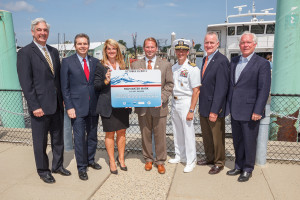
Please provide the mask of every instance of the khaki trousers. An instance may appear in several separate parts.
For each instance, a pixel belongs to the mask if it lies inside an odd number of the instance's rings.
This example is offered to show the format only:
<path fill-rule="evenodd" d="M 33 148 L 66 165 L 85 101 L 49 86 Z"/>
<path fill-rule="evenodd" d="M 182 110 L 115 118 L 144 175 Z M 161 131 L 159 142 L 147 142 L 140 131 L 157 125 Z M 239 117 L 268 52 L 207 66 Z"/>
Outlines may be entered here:
<path fill-rule="evenodd" d="M 149 111 L 149 109 L 148 108 L 146 114 L 142 116 L 138 115 L 138 117 L 140 128 L 142 134 L 142 138 L 143 156 L 146 162 L 155 162 L 156 164 L 163 165 L 167 158 L 166 143 L 166 128 L 167 116 L 161 117 L 153 117 Z M 153 131 L 155 143 L 156 159 L 155 161 L 153 157 L 152 146 L 152 129 Z"/>
<path fill-rule="evenodd" d="M 204 117 L 200 116 L 200 123 L 203 137 L 203 141 L 207 162 L 210 162 L 215 164 L 216 165 L 221 167 L 225 165 L 225 118 L 217 118 L 216 122 L 211 122 L 208 117 Z"/>

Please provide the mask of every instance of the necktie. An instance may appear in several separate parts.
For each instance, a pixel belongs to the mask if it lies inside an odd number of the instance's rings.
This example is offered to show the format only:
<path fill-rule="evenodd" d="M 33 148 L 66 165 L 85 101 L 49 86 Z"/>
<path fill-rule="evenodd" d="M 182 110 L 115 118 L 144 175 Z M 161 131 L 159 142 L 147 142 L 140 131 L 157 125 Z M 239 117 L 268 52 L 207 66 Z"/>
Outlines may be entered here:
<path fill-rule="evenodd" d="M 152 68 L 151 62 L 153 61 L 149 60 L 148 61 L 147 69 L 151 70 Z"/>
<path fill-rule="evenodd" d="M 49 56 L 48 52 L 47 52 L 45 47 L 42 48 L 45 53 L 45 57 L 48 63 L 52 73 L 54 76 L 54 69 Z"/>
<path fill-rule="evenodd" d="M 205 61 L 202 72 L 202 78 L 204 74 L 207 67 L 208 57 L 207 55 Z"/>
<path fill-rule="evenodd" d="M 84 65 L 84 72 L 86 76 L 87 80 L 88 82 L 89 80 L 89 74 L 90 74 L 86 60 L 87 59 L 83 59 Z"/>

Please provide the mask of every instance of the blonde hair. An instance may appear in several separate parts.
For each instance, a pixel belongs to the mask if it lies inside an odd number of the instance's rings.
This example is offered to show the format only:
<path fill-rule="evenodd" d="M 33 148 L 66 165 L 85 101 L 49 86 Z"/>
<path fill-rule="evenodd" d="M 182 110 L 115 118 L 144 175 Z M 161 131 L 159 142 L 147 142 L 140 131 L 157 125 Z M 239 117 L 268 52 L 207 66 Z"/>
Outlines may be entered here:
<path fill-rule="evenodd" d="M 125 69 L 125 65 L 124 61 L 123 56 L 121 53 L 121 52 L 118 42 L 113 39 L 107 39 L 104 44 L 103 53 L 103 59 L 101 61 L 102 64 L 107 65 L 108 61 L 108 57 L 106 53 L 106 48 L 107 50 L 108 45 L 110 45 L 117 49 L 116 62 L 118 62 L 118 63 L 120 67 L 120 69 L 124 70 Z"/>

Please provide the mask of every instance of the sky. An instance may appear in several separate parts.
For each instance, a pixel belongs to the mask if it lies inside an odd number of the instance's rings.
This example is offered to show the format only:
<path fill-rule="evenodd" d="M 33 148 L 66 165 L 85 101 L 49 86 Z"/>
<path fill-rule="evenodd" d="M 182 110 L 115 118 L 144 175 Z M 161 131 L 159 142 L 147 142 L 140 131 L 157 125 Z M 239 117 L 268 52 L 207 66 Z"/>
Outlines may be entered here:
<path fill-rule="evenodd" d="M 234 6 L 247 5 L 241 13 L 245 13 L 252 9 L 252 4 L 253 0 L 20 0 L 0 0 L 0 10 L 6 10 L 12 13 L 15 32 L 18 46 L 24 46 L 32 41 L 32 36 L 30 30 L 30 24 L 32 20 L 38 17 L 44 18 L 51 26 L 48 40 L 48 44 L 53 44 L 58 42 L 58 34 L 60 34 L 60 41 L 63 41 L 63 36 L 65 33 L 65 39 L 73 41 L 76 34 L 81 33 L 89 34 L 91 42 L 99 42 L 111 38 L 118 40 L 123 40 L 127 43 L 127 47 L 133 47 L 132 34 L 137 33 L 137 45 L 142 45 L 145 38 L 149 37 L 153 37 L 157 39 L 167 39 L 167 45 L 170 45 L 172 31 L 176 33 L 176 38 L 183 38 L 193 40 L 197 43 L 203 44 L 203 41 L 207 25 L 222 23 L 226 21 L 226 10 L 228 15 L 238 14 L 238 10 L 233 8 Z M 255 0 L 256 12 L 259 12 L 264 9 L 275 8 L 272 12 L 276 12 L 276 0 Z M 274 17 L 265 17 L 264 20 L 274 20 Z"/>

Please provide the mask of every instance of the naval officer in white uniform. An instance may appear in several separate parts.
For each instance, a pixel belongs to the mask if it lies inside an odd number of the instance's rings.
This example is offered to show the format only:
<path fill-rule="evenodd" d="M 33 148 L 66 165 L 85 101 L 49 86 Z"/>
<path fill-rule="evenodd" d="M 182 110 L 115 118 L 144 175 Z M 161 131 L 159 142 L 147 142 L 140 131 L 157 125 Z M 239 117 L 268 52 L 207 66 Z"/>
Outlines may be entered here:
<path fill-rule="evenodd" d="M 188 40 L 182 39 L 178 39 L 173 42 L 173 46 L 175 47 L 175 51 L 178 61 L 172 68 L 174 83 L 173 95 L 172 102 L 172 122 L 174 138 L 175 154 L 175 158 L 169 160 L 169 163 L 177 163 L 182 162 L 186 163 L 184 170 L 185 173 L 191 172 L 194 168 L 196 164 L 196 154 L 195 133 L 193 121 L 194 117 L 194 112 L 199 96 L 201 83 L 200 78 L 200 71 L 198 67 L 193 63 L 189 62 L 187 58 L 192 43 Z"/>

